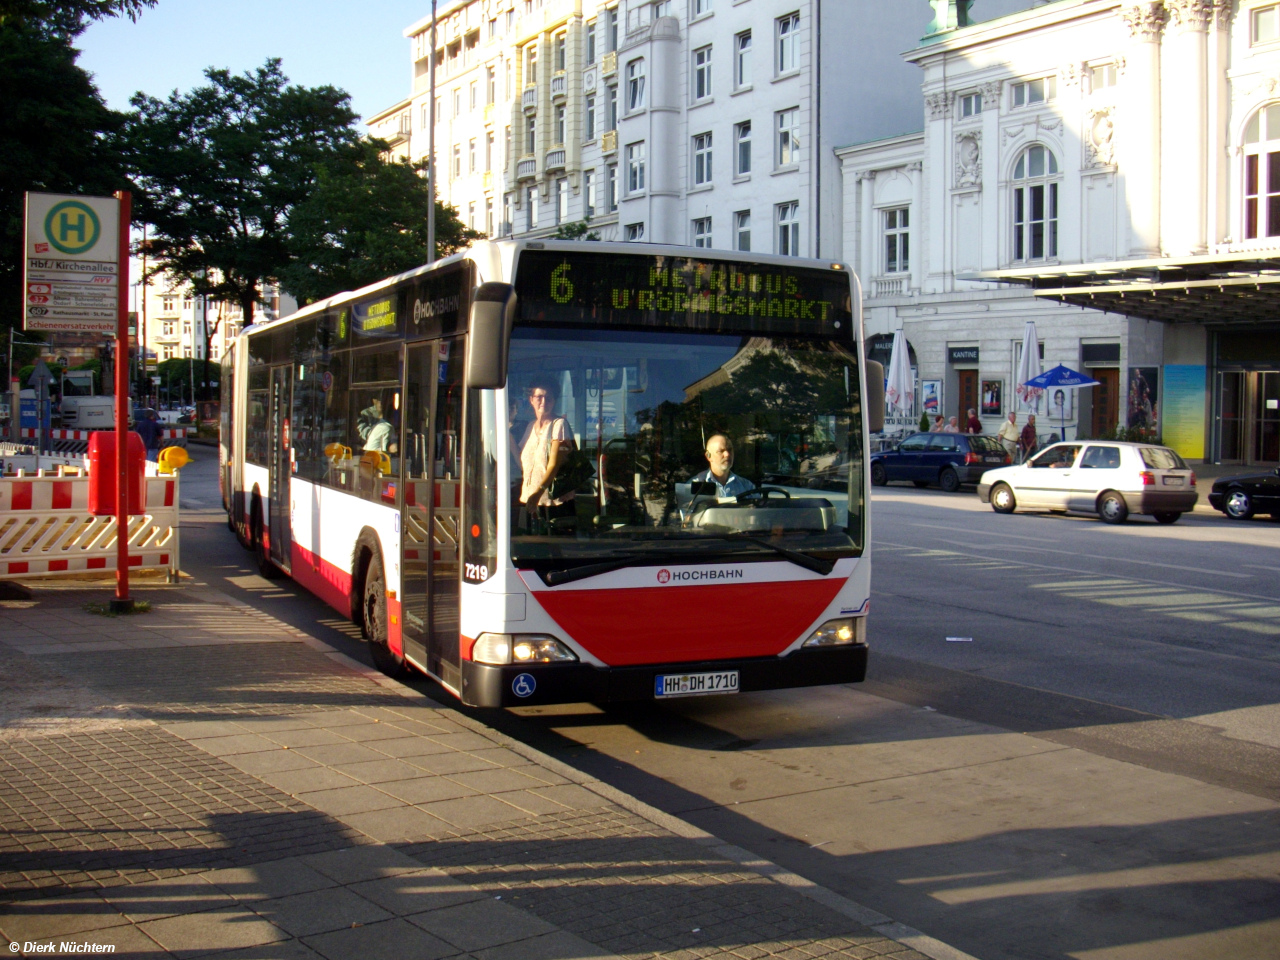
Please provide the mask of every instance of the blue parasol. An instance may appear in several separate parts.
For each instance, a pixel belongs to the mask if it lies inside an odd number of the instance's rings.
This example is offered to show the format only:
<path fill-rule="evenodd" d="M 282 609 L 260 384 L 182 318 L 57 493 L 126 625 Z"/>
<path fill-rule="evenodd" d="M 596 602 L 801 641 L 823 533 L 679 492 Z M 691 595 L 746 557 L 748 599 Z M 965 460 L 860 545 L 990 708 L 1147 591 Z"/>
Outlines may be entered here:
<path fill-rule="evenodd" d="M 1086 375 L 1060 364 L 1047 371 L 1026 381 L 1023 386 L 1037 389 L 1042 391 L 1055 388 L 1076 389 L 1098 385 L 1099 382 Z M 1060 406 L 1060 423 L 1062 439 L 1065 440 L 1065 413 Z"/>

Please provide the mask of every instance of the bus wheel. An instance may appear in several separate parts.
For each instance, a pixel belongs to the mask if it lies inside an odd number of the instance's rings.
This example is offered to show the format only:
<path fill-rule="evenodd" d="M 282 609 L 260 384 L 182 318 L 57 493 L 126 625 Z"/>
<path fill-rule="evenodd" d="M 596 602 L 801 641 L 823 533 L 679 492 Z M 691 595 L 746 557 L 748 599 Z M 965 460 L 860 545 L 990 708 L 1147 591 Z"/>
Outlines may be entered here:
<path fill-rule="evenodd" d="M 382 561 L 379 554 L 374 553 L 368 563 L 364 580 L 362 614 L 364 630 L 369 642 L 370 653 L 375 666 L 386 675 L 393 677 L 403 676 L 406 672 L 403 658 L 393 653 L 389 647 L 386 587 Z"/>

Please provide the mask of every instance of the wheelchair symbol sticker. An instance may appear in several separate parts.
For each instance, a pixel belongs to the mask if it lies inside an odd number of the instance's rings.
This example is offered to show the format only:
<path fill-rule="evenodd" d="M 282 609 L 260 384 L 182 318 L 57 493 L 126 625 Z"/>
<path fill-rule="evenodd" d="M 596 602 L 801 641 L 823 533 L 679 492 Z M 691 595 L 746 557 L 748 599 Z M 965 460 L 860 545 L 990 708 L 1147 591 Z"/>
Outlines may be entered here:
<path fill-rule="evenodd" d="M 530 696 L 535 692 L 536 684 L 534 677 L 526 673 L 522 673 L 513 680 L 512 687 L 513 692 L 519 697 L 526 698 Z"/>

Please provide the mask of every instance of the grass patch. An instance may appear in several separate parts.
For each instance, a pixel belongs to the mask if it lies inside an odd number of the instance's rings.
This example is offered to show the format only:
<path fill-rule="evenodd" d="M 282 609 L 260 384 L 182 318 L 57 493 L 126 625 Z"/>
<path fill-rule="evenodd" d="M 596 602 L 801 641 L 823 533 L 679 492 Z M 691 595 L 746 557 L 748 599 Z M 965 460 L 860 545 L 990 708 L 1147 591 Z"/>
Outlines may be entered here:
<path fill-rule="evenodd" d="M 135 600 L 131 610 L 124 614 L 113 611 L 109 602 L 92 602 L 86 605 L 85 610 L 91 614 L 115 618 L 123 615 L 142 614 L 151 612 L 151 602 L 144 600 Z"/>

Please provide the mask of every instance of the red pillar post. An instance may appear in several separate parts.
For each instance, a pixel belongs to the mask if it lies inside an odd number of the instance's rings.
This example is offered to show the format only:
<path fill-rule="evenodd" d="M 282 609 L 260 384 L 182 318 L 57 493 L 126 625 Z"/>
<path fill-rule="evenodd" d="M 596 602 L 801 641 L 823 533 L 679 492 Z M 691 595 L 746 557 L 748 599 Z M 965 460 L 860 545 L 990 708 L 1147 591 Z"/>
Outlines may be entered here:
<path fill-rule="evenodd" d="M 118 270 L 118 301 L 115 358 L 116 476 L 117 556 L 116 595 L 110 606 L 114 612 L 127 612 L 132 609 L 133 603 L 129 596 L 128 538 L 129 507 L 128 498 L 128 416 L 129 408 L 128 375 L 129 335 L 128 331 L 129 243 L 131 220 L 131 192 L 119 191 L 114 194 L 119 203 Z"/>

